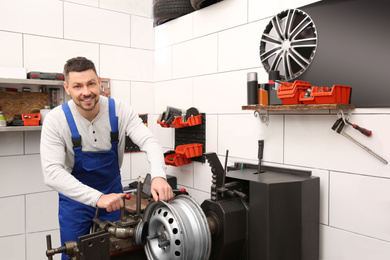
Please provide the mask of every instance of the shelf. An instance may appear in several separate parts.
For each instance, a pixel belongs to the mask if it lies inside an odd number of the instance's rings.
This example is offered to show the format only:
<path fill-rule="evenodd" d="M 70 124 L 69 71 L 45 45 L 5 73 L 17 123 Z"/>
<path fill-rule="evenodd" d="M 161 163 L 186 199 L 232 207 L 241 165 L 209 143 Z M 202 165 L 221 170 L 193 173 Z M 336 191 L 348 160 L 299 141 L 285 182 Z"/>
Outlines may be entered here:
<path fill-rule="evenodd" d="M 22 86 L 61 86 L 63 85 L 63 81 L 57 80 L 49 80 L 29 79 L 22 79 L 4 78 L 0 78 L 0 85 L 9 86 L 13 86 L 17 85 Z"/>
<path fill-rule="evenodd" d="M 280 111 L 284 111 L 303 110 L 323 110 L 338 109 L 336 110 L 343 109 L 354 109 L 355 107 L 354 105 L 350 104 L 297 104 L 293 105 L 252 105 L 242 106 L 242 110 L 259 110 Z"/>
<path fill-rule="evenodd" d="M 8 126 L 4 127 L 0 127 L 0 132 L 12 132 L 29 131 L 40 131 L 42 128 L 42 126 Z"/>

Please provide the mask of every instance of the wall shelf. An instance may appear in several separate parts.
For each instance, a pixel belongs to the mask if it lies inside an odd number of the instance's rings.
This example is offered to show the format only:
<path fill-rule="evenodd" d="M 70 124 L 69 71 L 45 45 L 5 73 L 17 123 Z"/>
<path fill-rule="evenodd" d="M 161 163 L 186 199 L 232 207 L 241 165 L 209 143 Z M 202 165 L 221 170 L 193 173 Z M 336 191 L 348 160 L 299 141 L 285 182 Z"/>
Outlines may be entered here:
<path fill-rule="evenodd" d="M 29 131 L 40 131 L 42 127 L 43 126 L 8 126 L 4 127 L 0 127 L 0 132 L 12 132 Z"/>
<path fill-rule="evenodd" d="M 356 107 L 352 104 L 295 104 L 293 105 L 252 105 L 242 106 L 242 110 L 259 110 L 280 111 L 285 111 L 304 110 L 327 110 L 334 109 L 338 110 L 343 109 L 353 109 Z"/>
<path fill-rule="evenodd" d="M 0 78 L 0 85 L 4 87 L 9 86 L 15 87 L 16 86 L 61 86 L 63 85 L 63 81 L 57 80 L 50 80 L 30 79 L 22 79 L 4 78 Z"/>

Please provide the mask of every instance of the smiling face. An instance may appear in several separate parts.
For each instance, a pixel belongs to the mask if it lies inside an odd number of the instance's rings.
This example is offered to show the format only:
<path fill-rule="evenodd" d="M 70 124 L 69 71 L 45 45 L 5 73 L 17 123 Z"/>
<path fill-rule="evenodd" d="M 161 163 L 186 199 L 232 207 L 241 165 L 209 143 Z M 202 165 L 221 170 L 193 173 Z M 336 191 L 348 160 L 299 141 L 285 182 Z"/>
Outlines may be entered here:
<path fill-rule="evenodd" d="M 79 72 L 75 71 L 70 71 L 64 83 L 64 87 L 67 94 L 71 96 L 72 99 L 75 103 L 80 114 L 84 116 L 87 119 L 91 121 L 94 119 L 99 112 L 100 106 L 99 102 L 100 92 L 100 79 L 92 69 Z"/>

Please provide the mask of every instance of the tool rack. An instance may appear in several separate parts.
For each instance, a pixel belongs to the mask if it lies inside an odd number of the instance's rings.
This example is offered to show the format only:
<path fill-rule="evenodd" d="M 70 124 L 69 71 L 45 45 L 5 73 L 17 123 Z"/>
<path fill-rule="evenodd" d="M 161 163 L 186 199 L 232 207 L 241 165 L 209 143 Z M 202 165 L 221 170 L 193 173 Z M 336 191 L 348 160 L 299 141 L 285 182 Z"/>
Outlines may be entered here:
<path fill-rule="evenodd" d="M 181 116 L 175 118 L 173 122 L 169 125 L 164 122 L 156 122 L 162 126 L 160 127 L 169 128 L 175 128 L 175 151 L 170 151 L 164 154 L 166 164 L 176 167 L 191 163 L 193 161 L 205 162 L 205 156 L 203 155 L 205 152 L 205 135 L 206 137 L 205 129 L 205 125 L 206 121 L 204 112 L 199 115 L 190 117 L 184 122 Z"/>

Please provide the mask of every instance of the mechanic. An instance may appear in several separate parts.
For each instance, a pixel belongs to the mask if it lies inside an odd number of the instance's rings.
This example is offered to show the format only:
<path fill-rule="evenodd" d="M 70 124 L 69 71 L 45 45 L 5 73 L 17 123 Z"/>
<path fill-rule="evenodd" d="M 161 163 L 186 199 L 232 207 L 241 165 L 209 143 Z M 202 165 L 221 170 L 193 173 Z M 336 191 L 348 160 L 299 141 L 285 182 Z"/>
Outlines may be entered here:
<path fill-rule="evenodd" d="M 68 60 L 64 67 L 64 88 L 67 94 L 71 96 L 71 100 L 55 108 L 46 116 L 42 128 L 40 149 L 42 170 L 45 184 L 57 191 L 59 195 L 59 219 L 61 239 L 62 244 L 67 241 L 78 241 L 78 237 L 89 233 L 96 210 L 96 207 L 100 208 L 99 219 L 115 221 L 120 218 L 120 208 L 124 206 L 122 198 L 123 194 L 120 171 L 123 159 L 126 134 L 146 153 L 151 166 L 151 192 L 155 201 L 170 199 L 173 195 L 172 190 L 166 180 L 165 167 L 162 148 L 157 140 L 130 106 L 124 102 L 101 96 L 101 81 L 97 74 L 95 66 L 93 62 L 83 57 L 77 57 Z M 64 253 L 61 259 L 66 259 Z"/>

